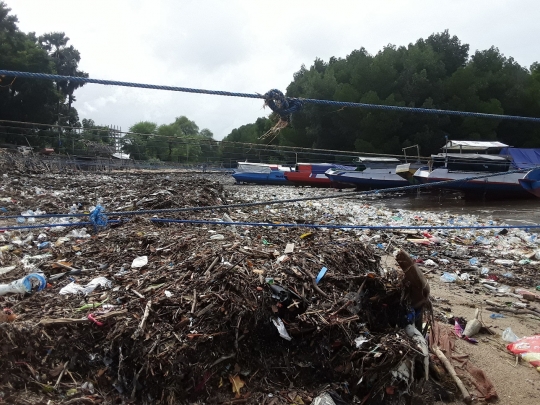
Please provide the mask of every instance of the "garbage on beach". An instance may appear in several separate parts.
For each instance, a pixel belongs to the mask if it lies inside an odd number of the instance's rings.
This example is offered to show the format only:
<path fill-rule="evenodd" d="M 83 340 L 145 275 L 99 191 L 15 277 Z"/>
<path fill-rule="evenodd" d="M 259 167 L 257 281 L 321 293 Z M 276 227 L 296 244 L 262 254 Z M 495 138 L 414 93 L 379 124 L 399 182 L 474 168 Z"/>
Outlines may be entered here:
<path fill-rule="evenodd" d="M 98 286 L 105 288 L 110 288 L 112 284 L 107 278 L 103 277 L 97 277 L 91 281 L 87 284 L 83 286 L 74 282 L 72 282 L 61 289 L 60 288 L 59 295 L 74 294 L 82 294 L 87 295 L 94 291 Z"/>
<path fill-rule="evenodd" d="M 507 344 L 507 349 L 511 352 L 519 356 L 528 362 L 533 366 L 540 372 L 540 335 L 533 335 L 535 336 L 526 337 L 514 341 L 508 345 Z"/>

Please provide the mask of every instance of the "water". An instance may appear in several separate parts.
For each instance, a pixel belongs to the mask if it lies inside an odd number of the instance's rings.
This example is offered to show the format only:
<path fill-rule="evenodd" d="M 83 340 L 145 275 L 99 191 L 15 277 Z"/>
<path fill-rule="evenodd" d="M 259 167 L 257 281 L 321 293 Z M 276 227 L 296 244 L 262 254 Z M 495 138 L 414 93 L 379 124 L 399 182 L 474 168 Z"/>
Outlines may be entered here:
<path fill-rule="evenodd" d="M 499 221 L 512 225 L 519 225 L 540 224 L 540 199 L 506 200 L 466 200 L 458 193 L 448 192 L 439 194 L 435 193 L 422 193 L 418 195 L 403 195 L 392 197 L 386 197 L 382 199 L 373 201 L 372 205 L 380 205 L 390 209 L 403 209 L 413 211 L 447 212 L 453 215 L 460 215 L 465 214 L 476 215 L 482 218 L 490 217 L 495 220 Z"/>

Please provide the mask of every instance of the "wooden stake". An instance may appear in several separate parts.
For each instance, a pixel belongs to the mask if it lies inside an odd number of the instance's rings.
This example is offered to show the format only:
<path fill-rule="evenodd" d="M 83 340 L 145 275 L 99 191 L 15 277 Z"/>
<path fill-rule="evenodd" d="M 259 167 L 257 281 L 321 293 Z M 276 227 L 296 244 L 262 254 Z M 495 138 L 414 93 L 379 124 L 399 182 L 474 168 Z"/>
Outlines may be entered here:
<path fill-rule="evenodd" d="M 448 359 L 444 354 L 435 344 L 432 348 L 433 353 L 438 357 L 452 377 L 456 384 L 460 390 L 463 397 L 463 401 L 467 404 L 469 404 L 472 402 L 472 398 L 468 391 L 461 380 L 457 375 L 456 371 Z"/>

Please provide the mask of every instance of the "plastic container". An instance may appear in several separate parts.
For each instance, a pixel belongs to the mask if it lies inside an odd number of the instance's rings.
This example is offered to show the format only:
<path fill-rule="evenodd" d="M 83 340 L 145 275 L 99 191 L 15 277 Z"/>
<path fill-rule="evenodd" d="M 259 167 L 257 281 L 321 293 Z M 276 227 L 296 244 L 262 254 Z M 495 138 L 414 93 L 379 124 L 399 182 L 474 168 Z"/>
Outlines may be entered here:
<path fill-rule="evenodd" d="M 36 273 L 32 273 L 18 280 L 16 280 L 8 284 L 0 284 L 0 296 L 2 296 L 10 293 L 15 294 L 20 294 L 28 292 L 37 291 L 41 291 L 46 287 L 47 283 L 45 277 L 41 274 Z"/>
<path fill-rule="evenodd" d="M 514 333 L 510 327 L 507 327 L 502 333 L 502 339 L 508 342 L 512 343 L 520 339 L 514 334 Z"/>

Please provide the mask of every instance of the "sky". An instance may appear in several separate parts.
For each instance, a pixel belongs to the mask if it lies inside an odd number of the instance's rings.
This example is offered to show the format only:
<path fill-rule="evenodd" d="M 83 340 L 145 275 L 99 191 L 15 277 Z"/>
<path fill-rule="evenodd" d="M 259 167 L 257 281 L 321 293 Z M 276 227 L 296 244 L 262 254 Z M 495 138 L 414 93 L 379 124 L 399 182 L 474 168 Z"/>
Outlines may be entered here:
<path fill-rule="evenodd" d="M 507 57 L 512 57 L 521 65 L 527 67 L 540 59 L 538 20 L 540 5 L 538 0 L 309 0 L 49 0 L 3 0 L 19 19 L 19 28 L 25 32 L 34 32 L 38 35 L 55 31 L 65 32 L 73 46 L 81 52 L 80 69 L 89 73 L 91 78 L 245 93 L 262 93 L 275 88 L 284 91 L 302 65 L 311 66 L 316 58 L 328 61 L 330 57 L 344 58 L 354 50 L 363 47 L 373 55 L 389 44 L 403 46 L 447 29 L 470 46 L 470 53 L 496 46 Z M 234 129 L 269 115 L 271 110 L 263 108 L 263 100 L 87 84 L 75 93 L 80 118 L 91 118 L 99 125 L 115 125 L 126 131 L 137 122 L 145 120 L 167 125 L 179 116 L 186 116 L 201 128 L 208 128 L 219 141 Z"/>

